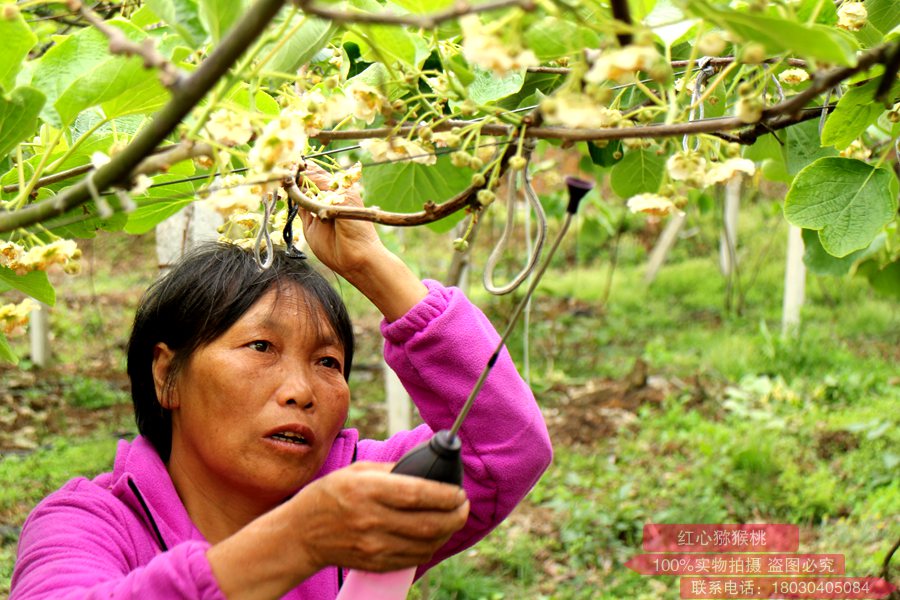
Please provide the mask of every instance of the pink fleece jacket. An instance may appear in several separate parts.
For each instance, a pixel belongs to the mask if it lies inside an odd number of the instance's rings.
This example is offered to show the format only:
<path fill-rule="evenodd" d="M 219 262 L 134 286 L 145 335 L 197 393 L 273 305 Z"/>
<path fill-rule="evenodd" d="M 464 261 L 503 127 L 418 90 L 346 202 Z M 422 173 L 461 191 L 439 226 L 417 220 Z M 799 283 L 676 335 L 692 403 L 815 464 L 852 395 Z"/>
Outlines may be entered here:
<path fill-rule="evenodd" d="M 224 598 L 205 556 L 209 544 L 193 524 L 174 487 L 163 462 L 147 440 L 139 436 L 132 442 L 120 441 L 112 472 L 102 474 L 92 480 L 77 477 L 43 500 L 32 512 L 22 529 L 12 584 L 11 600 L 139 599 L 146 600 L 202 599 L 219 600 Z M 500 338 L 486 317 L 458 291 L 428 280 L 429 295 L 400 320 L 382 324 L 387 362 L 399 375 L 426 424 L 383 441 L 359 440 L 356 429 L 342 430 L 317 478 L 357 461 L 395 461 L 409 449 L 430 437 L 432 431 L 449 427 Z M 546 427 L 532 395 L 504 350 L 459 433 L 463 445 L 464 486 L 471 504 L 469 520 L 419 573 L 480 540 L 511 512 L 548 466 L 552 452 Z M 342 575 L 336 566 L 320 571 L 283 597 L 290 600 L 334 599 Z"/>

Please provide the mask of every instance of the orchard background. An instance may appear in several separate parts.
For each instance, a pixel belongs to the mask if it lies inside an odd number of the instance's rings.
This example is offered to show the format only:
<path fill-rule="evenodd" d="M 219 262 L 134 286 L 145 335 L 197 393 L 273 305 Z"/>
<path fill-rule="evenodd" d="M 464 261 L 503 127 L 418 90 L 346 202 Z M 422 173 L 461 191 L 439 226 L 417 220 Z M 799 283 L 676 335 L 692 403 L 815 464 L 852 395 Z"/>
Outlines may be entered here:
<path fill-rule="evenodd" d="M 18 527 L 35 501 L 69 477 L 107 469 L 116 435 L 132 435 L 121 350 L 135 300 L 165 261 L 153 244 L 174 215 L 188 244 L 188 221 L 212 221 L 220 236 L 259 250 L 280 242 L 292 207 L 303 206 L 323 218 L 367 219 L 384 225 L 383 235 L 421 274 L 464 285 L 500 327 L 520 294 L 510 282 L 528 278 L 546 230 L 557 228 L 565 206 L 566 174 L 596 182 L 560 255 L 555 260 L 511 346 L 546 412 L 558 446 L 556 465 L 510 522 L 475 550 L 441 567 L 421 594 L 437 597 L 676 597 L 677 581 L 634 575 L 622 565 L 637 550 L 644 522 L 789 522 L 801 524 L 808 551 L 847 552 L 850 575 L 884 574 L 900 530 L 898 407 L 900 260 L 897 163 L 900 156 L 900 5 L 894 0 L 682 0 L 497 0 L 480 3 L 428 0 L 316 2 L 180 0 L 68 3 L 27 0 L 0 2 L 0 358 L 7 362 L 0 385 L 0 594 L 10 571 Z M 343 285 L 371 358 L 355 385 L 355 423 L 372 436 L 386 429 L 375 316 Z M 49 315 L 52 357 L 45 365 L 23 336 L 30 315 Z M 341 207 L 335 192 L 359 181 L 368 208 Z M 331 188 L 316 189 L 301 176 L 311 162 L 334 173 Z"/>

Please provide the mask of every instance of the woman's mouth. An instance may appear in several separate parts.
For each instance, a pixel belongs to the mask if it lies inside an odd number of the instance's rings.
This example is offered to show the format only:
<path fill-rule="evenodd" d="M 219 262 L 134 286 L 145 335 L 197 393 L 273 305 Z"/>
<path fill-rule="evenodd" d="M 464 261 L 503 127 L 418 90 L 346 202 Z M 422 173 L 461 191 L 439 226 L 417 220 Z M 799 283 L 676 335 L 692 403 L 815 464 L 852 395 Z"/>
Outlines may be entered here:
<path fill-rule="evenodd" d="M 290 431 L 283 431 L 267 436 L 273 439 L 299 445 L 309 445 L 307 438 L 301 434 Z"/>

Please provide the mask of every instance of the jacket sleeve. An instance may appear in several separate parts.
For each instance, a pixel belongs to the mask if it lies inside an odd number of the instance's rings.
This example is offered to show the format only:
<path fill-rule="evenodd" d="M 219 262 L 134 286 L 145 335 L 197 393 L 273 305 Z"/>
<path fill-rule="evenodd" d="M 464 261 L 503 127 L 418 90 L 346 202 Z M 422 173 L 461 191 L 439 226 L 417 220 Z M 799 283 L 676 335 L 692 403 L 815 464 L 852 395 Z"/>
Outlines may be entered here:
<path fill-rule="evenodd" d="M 172 599 L 225 600 L 213 575 L 206 556 L 209 544 L 199 541 L 187 541 L 157 555 L 141 566 L 135 553 L 136 544 L 125 522 L 127 509 L 116 499 L 87 480 L 82 480 L 49 496 L 37 506 L 25 523 L 19 541 L 18 555 L 11 584 L 11 600 L 119 600 L 130 599 L 155 600 Z"/>
<path fill-rule="evenodd" d="M 425 280 L 429 292 L 426 298 L 399 320 L 382 324 L 387 364 L 397 373 L 418 409 L 425 424 L 411 431 L 400 433 L 383 442 L 360 441 L 359 459 L 394 462 L 412 447 L 428 438 L 432 431 L 450 428 L 499 341 L 499 336 L 490 322 L 457 288 L 445 288 L 435 281 Z M 470 501 L 470 515 L 466 526 L 454 535 L 429 564 L 420 568 L 420 573 L 441 560 L 474 544 L 500 523 L 524 497 L 537 481 L 552 460 L 552 449 L 545 423 L 531 391 L 519 375 L 505 347 L 460 430 L 464 468 L 464 487 Z"/>

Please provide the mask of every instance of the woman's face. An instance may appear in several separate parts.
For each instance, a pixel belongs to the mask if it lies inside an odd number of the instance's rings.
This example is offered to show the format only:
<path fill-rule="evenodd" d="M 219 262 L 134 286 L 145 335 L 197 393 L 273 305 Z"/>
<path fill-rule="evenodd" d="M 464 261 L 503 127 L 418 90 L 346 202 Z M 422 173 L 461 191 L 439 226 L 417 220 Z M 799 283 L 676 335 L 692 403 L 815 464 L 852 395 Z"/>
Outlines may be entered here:
<path fill-rule="evenodd" d="M 178 377 L 169 400 L 172 406 L 173 442 L 169 468 L 176 483 L 188 481 L 209 493 L 223 492 L 242 493 L 272 501 L 283 499 L 307 483 L 320 470 L 346 418 L 349 404 L 349 389 L 343 374 L 345 350 L 321 309 L 313 305 L 295 285 L 270 290 L 219 338 L 195 351 Z M 168 351 L 158 347 L 153 372 Z"/>

